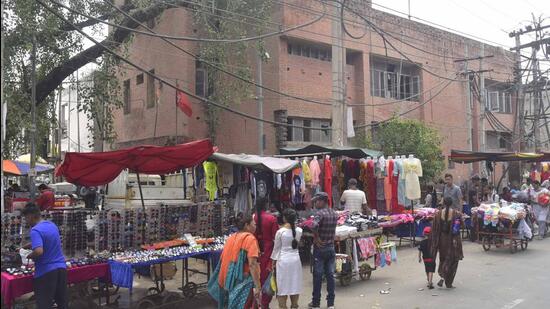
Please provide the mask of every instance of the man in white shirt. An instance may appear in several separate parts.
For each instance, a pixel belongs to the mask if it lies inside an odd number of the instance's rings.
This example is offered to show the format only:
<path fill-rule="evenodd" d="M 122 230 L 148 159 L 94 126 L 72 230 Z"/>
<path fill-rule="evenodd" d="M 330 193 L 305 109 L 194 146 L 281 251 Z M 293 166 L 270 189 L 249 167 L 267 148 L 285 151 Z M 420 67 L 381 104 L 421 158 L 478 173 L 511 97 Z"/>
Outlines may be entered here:
<path fill-rule="evenodd" d="M 340 201 L 345 210 L 352 212 L 357 212 L 366 214 L 368 213 L 367 202 L 365 193 L 357 188 L 357 180 L 353 178 L 348 181 L 348 188 L 350 189 L 344 191 L 341 197 Z"/>

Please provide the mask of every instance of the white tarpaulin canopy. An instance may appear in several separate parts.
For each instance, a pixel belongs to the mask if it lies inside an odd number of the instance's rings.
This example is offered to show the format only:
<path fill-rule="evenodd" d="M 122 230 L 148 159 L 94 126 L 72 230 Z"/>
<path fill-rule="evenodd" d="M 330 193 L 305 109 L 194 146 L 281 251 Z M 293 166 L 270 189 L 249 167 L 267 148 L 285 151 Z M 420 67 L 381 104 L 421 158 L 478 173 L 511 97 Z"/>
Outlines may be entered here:
<path fill-rule="evenodd" d="M 282 158 L 268 157 L 259 156 L 255 155 L 241 154 L 225 154 L 216 152 L 209 157 L 214 160 L 221 161 L 229 162 L 238 165 L 246 166 L 258 170 L 262 170 L 271 171 L 275 173 L 284 173 L 291 170 L 296 167 L 300 163 L 297 161 Z"/>

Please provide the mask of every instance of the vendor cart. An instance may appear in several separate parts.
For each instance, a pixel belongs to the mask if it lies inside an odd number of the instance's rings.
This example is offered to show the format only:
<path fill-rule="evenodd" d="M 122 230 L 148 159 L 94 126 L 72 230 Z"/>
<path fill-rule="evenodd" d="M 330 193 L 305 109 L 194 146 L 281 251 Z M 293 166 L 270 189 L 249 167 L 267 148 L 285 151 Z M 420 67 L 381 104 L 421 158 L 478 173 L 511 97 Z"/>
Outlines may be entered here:
<path fill-rule="evenodd" d="M 523 251 L 527 249 L 529 240 L 519 235 L 517 228 L 520 221 L 510 221 L 502 218 L 496 226 L 483 224 L 483 218 L 479 218 L 481 217 L 473 213 L 474 225 L 477 236 L 477 242 L 480 243 L 485 251 L 489 251 L 493 246 L 497 248 L 508 248 L 512 254 L 520 250 Z"/>
<path fill-rule="evenodd" d="M 352 280 L 358 276 L 362 280 L 369 280 L 373 271 L 377 269 L 374 263 L 370 264 L 365 260 L 361 260 L 357 257 L 358 265 L 356 265 L 353 256 L 358 253 L 346 245 L 341 245 L 345 242 L 349 240 L 354 244 L 353 240 L 370 237 L 382 237 L 382 228 L 377 228 L 368 230 L 357 232 L 342 236 L 336 236 L 335 241 L 335 248 L 337 253 L 336 262 L 339 263 L 337 259 L 341 260 L 342 264 L 341 270 L 338 266 L 334 276 L 339 281 L 342 286 L 347 286 L 351 284 Z"/>

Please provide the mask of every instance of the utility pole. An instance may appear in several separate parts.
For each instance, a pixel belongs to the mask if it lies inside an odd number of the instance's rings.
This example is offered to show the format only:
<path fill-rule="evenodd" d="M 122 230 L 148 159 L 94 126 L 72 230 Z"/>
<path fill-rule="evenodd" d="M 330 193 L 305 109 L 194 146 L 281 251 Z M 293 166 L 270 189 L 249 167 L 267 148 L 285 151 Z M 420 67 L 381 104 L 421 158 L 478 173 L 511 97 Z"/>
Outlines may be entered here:
<path fill-rule="evenodd" d="M 523 86 L 521 62 L 521 50 L 527 48 L 532 48 L 531 60 L 531 69 L 533 73 L 533 78 L 530 99 L 534 103 L 530 106 L 534 107 L 532 112 L 534 145 L 535 151 L 539 151 L 540 135 L 540 127 L 539 123 L 542 111 L 541 108 L 541 89 L 539 83 L 540 74 L 538 61 L 537 58 L 537 53 L 542 45 L 546 44 L 550 44 L 550 38 L 543 38 L 524 44 L 520 44 L 520 36 L 525 34 L 550 28 L 550 25 L 543 26 L 535 23 L 534 27 L 531 26 L 509 33 L 509 37 L 515 37 L 515 46 L 509 50 L 516 52 L 516 66 L 517 72 L 516 79 L 518 102 L 517 112 L 518 120 L 518 129 L 520 136 L 519 149 L 522 149 L 521 141 L 526 134 L 525 130 L 526 124 L 525 118 L 523 114 L 525 107 L 525 91 Z"/>
<path fill-rule="evenodd" d="M 477 151 L 483 151 L 481 147 L 482 139 L 483 136 L 477 132 L 477 134 L 474 134 L 473 127 L 473 121 L 475 113 L 474 107 L 472 103 L 471 81 L 471 77 L 481 73 L 486 72 L 493 71 L 491 70 L 483 70 L 481 69 L 477 71 L 469 70 L 468 67 L 468 61 L 481 60 L 487 58 L 491 58 L 495 55 L 483 55 L 475 57 L 469 57 L 469 49 L 467 43 L 465 46 L 465 58 L 459 59 L 454 60 L 455 63 L 464 62 L 464 74 L 467 79 L 466 82 L 466 119 L 468 126 L 468 147 L 471 151 L 475 150 L 473 145 L 474 137 L 478 135 Z M 471 173 L 473 169 L 476 173 L 480 171 L 480 165 L 476 164 L 475 166 L 469 165 L 469 172 Z M 480 121 L 478 125 L 478 132 L 482 126 L 482 112 L 485 110 L 480 108 L 479 115 Z M 483 99 L 479 98 L 480 104 Z"/>
<path fill-rule="evenodd" d="M 264 101 L 263 94 L 263 67 L 262 69 L 263 61 L 263 55 L 261 55 L 261 48 L 258 49 L 256 60 L 257 58 L 256 73 L 256 85 L 257 83 L 256 89 L 258 105 L 258 117 L 261 119 L 258 122 L 258 140 L 259 154 L 261 157 L 264 153 L 264 131 L 263 114 L 264 116 L 263 109 L 263 99 Z"/>
<path fill-rule="evenodd" d="M 521 153 L 524 134 L 524 99 L 525 101 L 524 92 L 522 78 L 521 55 L 521 49 L 518 48 L 521 44 L 520 37 L 520 33 L 515 32 L 510 34 L 514 36 L 515 40 L 516 49 L 516 63 L 515 67 L 516 71 L 515 79 L 516 89 L 516 97 L 515 122 L 518 126 L 514 126 L 514 131 L 518 132 L 519 136 L 518 140 L 515 144 L 515 150 Z"/>
<path fill-rule="evenodd" d="M 466 80 L 466 118 L 468 126 L 468 149 L 473 152 L 473 126 L 472 122 L 473 118 L 473 111 L 471 101 L 471 90 L 470 75 L 468 71 L 468 61 L 465 61 L 464 69 Z M 465 57 L 469 57 L 468 44 L 465 44 Z M 471 175 L 473 168 L 472 164 L 468 164 L 469 175 Z"/>
<path fill-rule="evenodd" d="M 34 200 L 36 192 L 35 181 L 36 172 L 35 168 L 36 164 L 36 135 L 37 131 L 36 120 L 36 36 L 33 31 L 32 40 L 32 50 L 31 59 L 32 63 L 31 84 L 31 135 L 30 144 L 31 148 L 30 155 L 30 169 L 28 174 L 30 194 L 31 200 Z"/>
<path fill-rule="evenodd" d="M 480 43 L 481 45 L 481 49 L 479 62 L 480 80 L 480 100 L 479 127 L 480 131 L 479 148 L 482 153 L 486 150 L 486 143 L 485 138 L 486 140 L 485 123 L 485 113 L 487 104 L 486 103 L 486 96 L 484 74 L 483 67 L 484 47 L 484 43 Z M 485 175 L 486 175 L 485 171 L 485 167 L 480 163 L 480 172 Z"/>
<path fill-rule="evenodd" d="M 343 40 L 343 35 L 341 9 L 341 3 L 336 2 L 332 4 L 333 14 L 338 17 L 332 19 L 331 29 L 332 35 L 332 90 L 333 98 L 331 118 L 332 118 L 332 143 L 334 147 L 344 146 L 347 138 L 344 133 L 345 121 L 345 77 L 344 70 L 346 61 L 345 58 L 345 50 Z"/>
<path fill-rule="evenodd" d="M 78 152 L 81 152 L 81 148 L 80 129 L 80 114 L 79 110 L 80 108 L 79 81 L 79 72 L 77 69 L 76 74 L 76 88 L 77 104 L 76 108 L 77 128 L 77 146 Z"/>
<path fill-rule="evenodd" d="M 541 94 L 539 90 L 540 88 L 538 84 L 539 80 L 539 70 L 538 61 L 536 56 L 537 52 L 537 49 L 533 47 L 532 50 L 532 56 L 533 66 L 532 64 L 533 72 L 533 84 L 535 88 L 532 94 L 534 101 L 534 114 L 533 125 L 534 149 L 537 153 L 540 149 L 540 144 L 541 140 L 540 133 L 540 124 L 539 126 L 540 118 L 540 114 L 542 113 L 541 106 Z"/>

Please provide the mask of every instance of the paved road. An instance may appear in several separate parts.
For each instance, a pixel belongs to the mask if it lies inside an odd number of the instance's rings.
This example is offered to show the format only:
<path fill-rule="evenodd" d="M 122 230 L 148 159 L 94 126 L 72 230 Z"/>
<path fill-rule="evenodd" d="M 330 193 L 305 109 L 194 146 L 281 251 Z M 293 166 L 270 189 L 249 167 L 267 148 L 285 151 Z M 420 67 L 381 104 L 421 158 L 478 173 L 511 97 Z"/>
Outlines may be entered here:
<path fill-rule="evenodd" d="M 336 286 L 336 308 L 414 308 L 472 308 L 495 309 L 550 308 L 550 239 L 532 241 L 527 251 L 510 254 L 506 249 L 495 249 L 485 253 L 479 245 L 468 242 L 464 243 L 465 259 L 460 263 L 455 281 L 456 289 L 437 288 L 429 291 L 425 286 L 424 266 L 418 263 L 416 249 L 405 247 L 398 250 L 398 262 L 389 267 L 376 270 L 369 281 L 356 281 L 347 287 Z M 304 291 L 300 300 L 301 308 L 305 308 L 310 299 L 312 284 L 308 266 L 304 270 Z M 203 295 L 187 302 L 183 307 L 196 309 L 205 308 L 214 308 L 215 304 L 210 301 L 207 296 Z M 134 298 L 139 296 L 149 283 L 140 282 L 134 293 Z M 168 287 L 172 288 L 180 282 L 176 279 L 169 282 Z M 380 294 L 380 290 L 392 288 L 390 294 Z M 278 308 L 274 300 L 271 307 Z"/>

